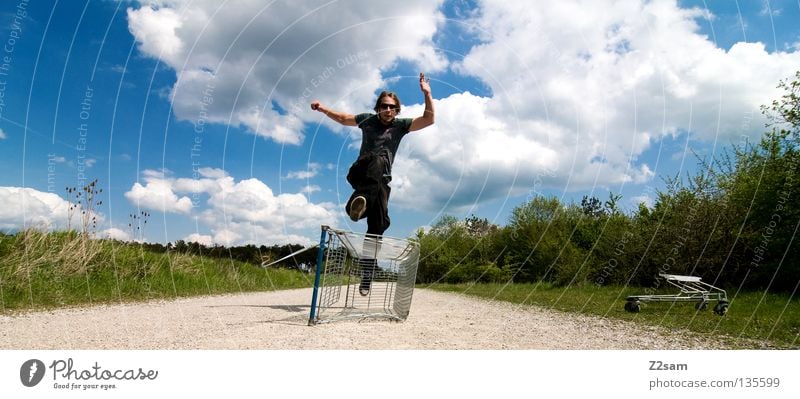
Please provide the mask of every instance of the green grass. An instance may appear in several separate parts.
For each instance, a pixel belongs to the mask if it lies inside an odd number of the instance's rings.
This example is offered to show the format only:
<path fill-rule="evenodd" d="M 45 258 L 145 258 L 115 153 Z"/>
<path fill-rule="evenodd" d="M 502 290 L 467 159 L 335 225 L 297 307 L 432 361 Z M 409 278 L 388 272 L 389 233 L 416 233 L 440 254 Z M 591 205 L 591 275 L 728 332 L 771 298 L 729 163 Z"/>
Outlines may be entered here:
<path fill-rule="evenodd" d="M 140 245 L 109 240 L 89 240 L 75 233 L 42 233 L 28 230 L 14 235 L 0 234 L 0 312 L 102 303 L 124 302 L 240 292 L 263 291 L 307 287 L 313 285 L 313 275 L 286 269 L 264 269 L 242 262 L 176 253 L 154 253 L 143 249 Z"/>
<path fill-rule="evenodd" d="M 577 287 L 557 287 L 547 284 L 482 284 L 435 284 L 421 287 L 442 291 L 459 293 L 520 304 L 536 305 L 563 311 L 580 313 L 631 321 L 650 326 L 662 326 L 673 330 L 690 331 L 714 339 L 718 339 L 735 348 L 800 348 L 800 301 L 795 298 L 790 300 L 789 295 L 758 292 L 739 293 L 735 298 L 729 290 L 730 307 L 726 316 L 718 316 L 712 312 L 713 301 L 707 311 L 697 311 L 692 303 L 645 303 L 639 313 L 628 313 L 623 308 L 626 296 L 645 293 L 642 288 L 600 287 L 592 285 Z M 665 291 L 661 293 L 676 293 L 673 291 Z"/>
<path fill-rule="evenodd" d="M 140 245 L 108 240 L 88 240 L 75 233 L 44 233 L 25 231 L 15 235 L 0 234 L 0 313 L 101 303 L 112 303 L 230 293 L 309 287 L 313 284 L 313 275 L 285 269 L 262 269 L 247 263 L 174 253 L 161 254 L 146 251 Z M 645 292 L 642 288 L 599 287 L 592 285 L 565 288 L 544 284 L 436 284 L 422 287 L 523 304 L 537 305 L 564 311 L 596 315 L 678 330 L 686 330 L 721 340 L 734 347 L 749 348 L 798 348 L 800 344 L 800 302 L 786 295 L 758 292 L 741 293 L 735 297 L 729 292 L 731 302 L 728 314 L 722 318 L 709 310 L 698 312 L 691 303 L 658 303 L 644 304 L 640 313 L 627 313 L 623 308 L 626 296 Z"/>

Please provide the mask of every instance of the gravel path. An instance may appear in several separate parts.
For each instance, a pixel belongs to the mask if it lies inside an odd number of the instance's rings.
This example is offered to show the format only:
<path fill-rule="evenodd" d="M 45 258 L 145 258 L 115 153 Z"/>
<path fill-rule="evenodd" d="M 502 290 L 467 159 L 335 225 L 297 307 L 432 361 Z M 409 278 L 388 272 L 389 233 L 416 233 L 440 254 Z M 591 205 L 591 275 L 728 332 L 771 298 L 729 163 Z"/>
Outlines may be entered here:
<path fill-rule="evenodd" d="M 0 317 L 0 349 L 711 349 L 720 348 L 719 342 L 661 328 L 647 327 L 627 322 L 566 313 L 535 307 L 519 307 L 512 304 L 422 289 L 415 290 L 410 317 L 404 322 L 398 323 L 381 320 L 350 320 L 307 327 L 311 289 L 242 294 L 65 309 Z"/>

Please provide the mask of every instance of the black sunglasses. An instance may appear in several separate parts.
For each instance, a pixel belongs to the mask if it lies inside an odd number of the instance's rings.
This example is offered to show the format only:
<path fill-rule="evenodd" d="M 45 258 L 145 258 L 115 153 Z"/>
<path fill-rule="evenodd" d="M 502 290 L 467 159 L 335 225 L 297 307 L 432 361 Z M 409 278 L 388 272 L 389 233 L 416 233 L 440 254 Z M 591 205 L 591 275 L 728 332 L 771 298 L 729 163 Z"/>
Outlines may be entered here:
<path fill-rule="evenodd" d="M 400 108 L 395 104 L 382 103 L 379 105 L 379 109 L 382 110 L 386 110 L 391 109 L 395 111 L 396 111 Z"/>

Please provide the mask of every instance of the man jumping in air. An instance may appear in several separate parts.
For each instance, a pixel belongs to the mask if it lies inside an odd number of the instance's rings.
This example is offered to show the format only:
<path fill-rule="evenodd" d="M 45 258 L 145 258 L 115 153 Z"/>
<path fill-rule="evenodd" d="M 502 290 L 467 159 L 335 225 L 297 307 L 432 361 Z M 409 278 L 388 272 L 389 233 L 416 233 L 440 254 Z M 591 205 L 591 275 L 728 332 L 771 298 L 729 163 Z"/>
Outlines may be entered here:
<path fill-rule="evenodd" d="M 388 202 L 390 193 L 391 169 L 400 141 L 407 133 L 422 129 L 434 123 L 434 109 L 430 86 L 423 73 L 420 73 L 419 84 L 425 100 L 425 109 L 423 115 L 415 118 L 396 118 L 401 110 L 400 100 L 394 92 L 384 91 L 379 94 L 374 109 L 375 113 L 363 113 L 355 115 L 336 111 L 328 108 L 316 100 L 310 103 L 312 109 L 323 113 L 331 119 L 345 126 L 358 126 L 362 131 L 362 142 L 358 158 L 348 171 L 347 179 L 354 190 L 344 209 L 354 222 L 367 217 L 367 234 L 378 240 L 389 227 Z M 361 295 L 369 294 L 373 266 L 364 268 L 360 290 Z"/>

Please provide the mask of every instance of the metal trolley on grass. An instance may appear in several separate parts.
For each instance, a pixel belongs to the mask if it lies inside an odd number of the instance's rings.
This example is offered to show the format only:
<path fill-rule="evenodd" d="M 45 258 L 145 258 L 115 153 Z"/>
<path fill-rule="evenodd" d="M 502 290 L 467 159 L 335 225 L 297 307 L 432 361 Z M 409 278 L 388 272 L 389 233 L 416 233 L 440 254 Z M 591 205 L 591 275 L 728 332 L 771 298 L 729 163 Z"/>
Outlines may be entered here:
<path fill-rule="evenodd" d="M 653 295 L 634 295 L 626 297 L 627 301 L 624 307 L 626 311 L 635 313 L 640 311 L 640 303 L 645 302 L 695 302 L 695 308 L 698 310 L 706 310 L 710 301 L 718 301 L 712 311 L 721 316 L 726 314 L 729 306 L 726 291 L 722 289 L 706 283 L 702 282 L 700 277 L 679 275 L 663 274 L 658 274 L 667 281 L 666 282 L 680 290 L 679 294 Z"/>

